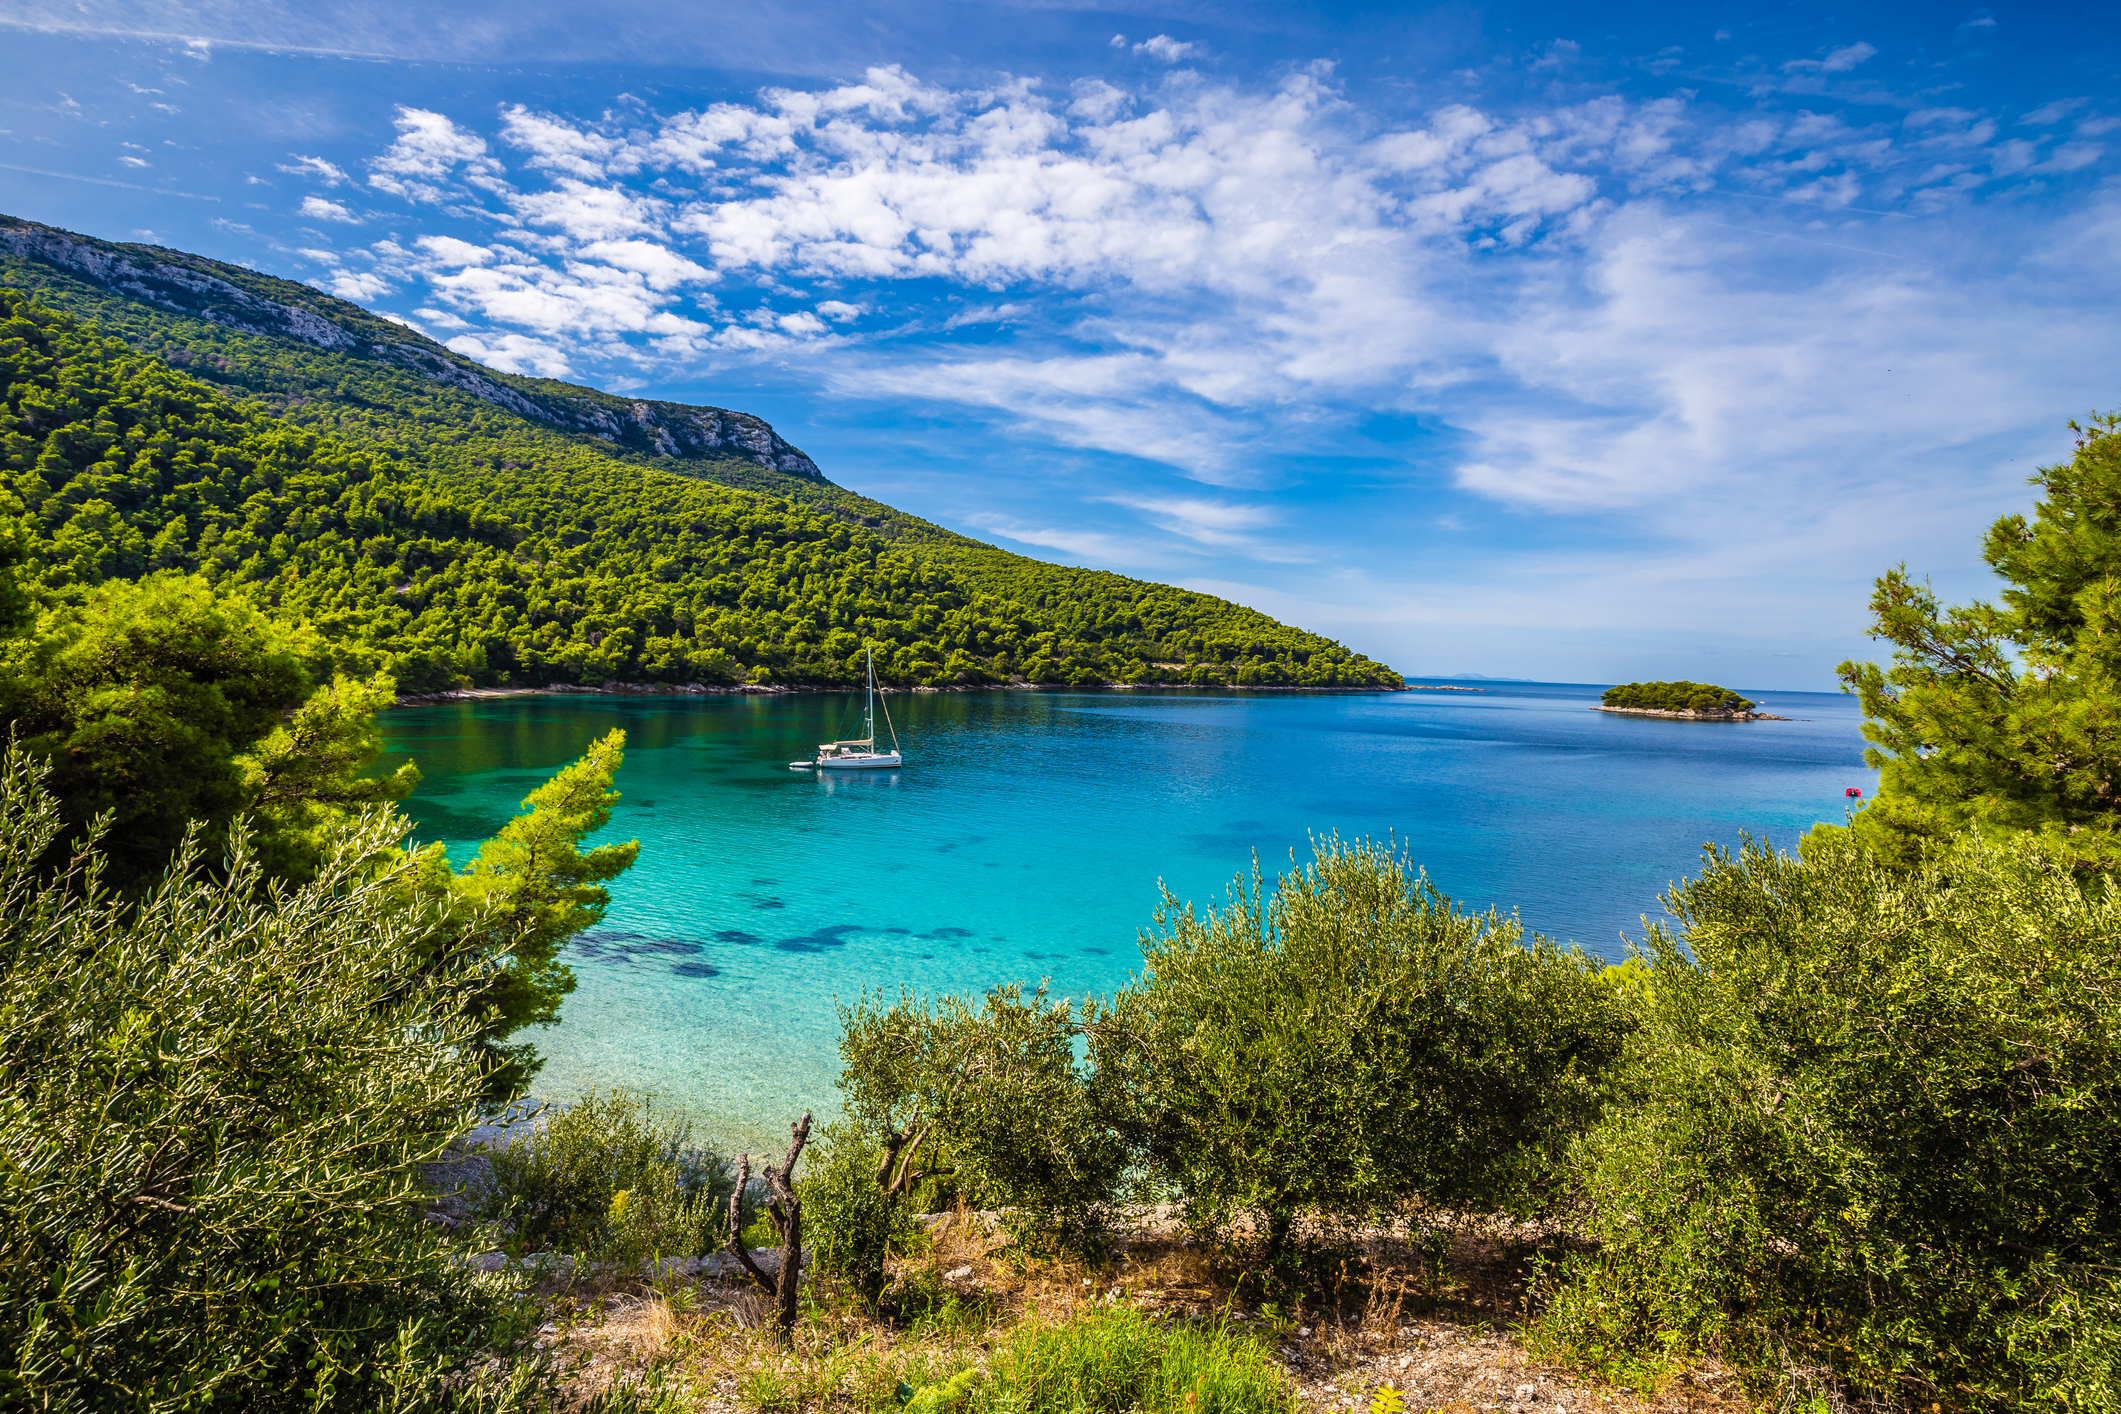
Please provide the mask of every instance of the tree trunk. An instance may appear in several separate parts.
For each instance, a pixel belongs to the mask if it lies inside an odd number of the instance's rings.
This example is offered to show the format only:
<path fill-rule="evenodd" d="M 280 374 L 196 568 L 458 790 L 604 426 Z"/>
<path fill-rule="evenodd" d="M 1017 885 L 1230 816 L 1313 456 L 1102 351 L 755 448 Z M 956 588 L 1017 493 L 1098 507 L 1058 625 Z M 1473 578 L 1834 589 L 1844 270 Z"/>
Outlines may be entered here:
<path fill-rule="evenodd" d="M 783 1163 L 777 1168 L 769 1166 L 762 1173 L 774 1193 L 766 1209 L 781 1239 L 781 1259 L 778 1272 L 770 1280 L 742 1243 L 741 1204 L 749 1179 L 750 1155 L 741 1156 L 737 1170 L 737 1185 L 730 1202 L 730 1245 L 733 1253 L 758 1284 L 776 1299 L 776 1329 L 784 1341 L 790 1338 L 797 1316 L 802 1257 L 801 1238 L 801 1206 L 792 1185 L 792 1175 L 807 1140 L 812 1118 L 807 1111 L 798 1123 L 791 1124 L 791 1144 Z"/>

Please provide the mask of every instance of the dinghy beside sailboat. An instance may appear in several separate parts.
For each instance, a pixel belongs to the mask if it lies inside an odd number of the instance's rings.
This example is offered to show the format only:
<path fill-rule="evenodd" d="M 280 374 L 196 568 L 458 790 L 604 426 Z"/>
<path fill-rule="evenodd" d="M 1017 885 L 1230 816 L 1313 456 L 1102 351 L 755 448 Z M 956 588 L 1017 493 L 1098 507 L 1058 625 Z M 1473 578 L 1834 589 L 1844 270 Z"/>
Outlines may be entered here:
<path fill-rule="evenodd" d="M 895 769 L 902 765 L 902 758 L 886 705 L 884 718 L 893 743 L 890 751 L 877 751 L 874 727 L 875 690 L 873 648 L 868 654 L 863 738 L 843 740 L 819 744 L 816 758 L 789 762 L 790 767 L 797 769 L 815 768 L 837 770 L 864 769 Z"/>

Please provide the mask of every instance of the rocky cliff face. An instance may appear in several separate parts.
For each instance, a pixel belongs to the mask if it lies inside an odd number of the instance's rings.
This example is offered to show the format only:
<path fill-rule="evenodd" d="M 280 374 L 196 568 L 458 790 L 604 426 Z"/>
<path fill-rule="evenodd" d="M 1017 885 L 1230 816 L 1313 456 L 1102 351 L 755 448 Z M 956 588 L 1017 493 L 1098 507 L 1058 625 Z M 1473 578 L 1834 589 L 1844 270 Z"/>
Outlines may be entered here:
<path fill-rule="evenodd" d="M 629 401 L 586 389 L 557 392 L 548 384 L 529 389 L 414 331 L 382 319 L 356 306 L 302 286 L 155 247 L 119 245 L 0 215 L 0 251 L 60 267 L 122 294 L 253 334 L 296 340 L 328 352 L 393 362 L 525 418 L 672 458 L 741 457 L 773 470 L 825 482 L 815 463 L 762 420 L 741 412 L 658 401 Z"/>

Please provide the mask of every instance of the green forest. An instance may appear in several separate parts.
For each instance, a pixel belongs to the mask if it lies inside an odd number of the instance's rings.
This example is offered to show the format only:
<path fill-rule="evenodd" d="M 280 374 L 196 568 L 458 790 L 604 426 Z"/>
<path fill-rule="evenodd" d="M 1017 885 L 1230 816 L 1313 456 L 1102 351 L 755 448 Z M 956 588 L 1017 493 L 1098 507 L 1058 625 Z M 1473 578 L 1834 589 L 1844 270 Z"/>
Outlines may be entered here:
<path fill-rule="evenodd" d="M 1734 713 L 1749 711 L 1755 704 L 1729 689 L 1709 684 L 1684 681 L 1625 683 L 1605 690 L 1601 699 L 1602 705 L 1617 708 L 1673 712 Z"/>
<path fill-rule="evenodd" d="M 153 268 L 226 287 L 123 290 L 0 246 L 0 366 L 5 368 L 5 469 L 31 529 L 42 584 L 54 594 L 161 570 L 191 571 L 318 630 L 342 670 L 391 672 L 401 690 L 606 683 L 847 685 L 861 680 L 861 648 L 874 644 L 882 680 L 946 688 L 1007 682 L 1397 688 L 1403 681 L 1383 664 L 1224 600 L 1108 573 L 1046 565 L 953 534 L 832 485 L 758 420 L 717 410 L 641 404 L 592 390 L 487 371 L 413 333 L 306 287 L 153 248 Z M 149 250 L 66 238 L 67 246 L 147 259 Z M 716 450 L 684 443 L 703 423 L 729 435 Z M 41 229 L 0 217 L 0 234 Z"/>

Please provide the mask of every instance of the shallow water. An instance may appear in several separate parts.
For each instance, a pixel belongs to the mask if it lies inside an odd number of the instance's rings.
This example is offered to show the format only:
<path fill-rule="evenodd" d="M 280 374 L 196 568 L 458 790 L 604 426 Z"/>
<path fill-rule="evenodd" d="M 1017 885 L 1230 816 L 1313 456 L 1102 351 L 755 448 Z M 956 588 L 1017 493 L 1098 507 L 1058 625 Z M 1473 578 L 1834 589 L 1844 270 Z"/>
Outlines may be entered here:
<path fill-rule="evenodd" d="M 1626 718 L 1588 711 L 1597 687 L 1485 682 L 1486 692 L 1320 695 L 1188 691 L 889 695 L 908 763 L 903 771 L 836 775 L 788 769 L 814 743 L 856 731 L 858 694 L 690 698 L 528 697 L 393 710 L 383 722 L 390 751 L 411 754 L 426 775 L 410 813 L 461 862 L 544 777 L 613 725 L 630 736 L 609 838 L 642 840 L 640 863 L 615 886 L 608 920 L 570 954 L 579 982 L 559 1026 L 531 1034 L 547 1062 L 537 1090 L 559 1099 L 592 1084 L 644 1088 L 724 1142 L 771 1141 L 802 1108 L 833 1110 L 835 1001 L 871 989 L 960 990 L 1048 978 L 1061 996 L 1108 990 L 1126 979 L 1164 883 L 1182 899 L 1215 900 L 1254 854 L 1272 872 L 1323 832 L 1396 838 L 1444 890 L 1470 906 L 1518 908 L 1526 926 L 1616 959 L 1668 883 L 1695 870 L 1705 841 L 1733 845 L 1744 830 L 1786 847 L 1816 821 L 1843 819 L 1848 785 L 1871 792 L 1854 700 L 1838 694 L 1749 693 L 1794 721 L 1733 724 Z"/>

